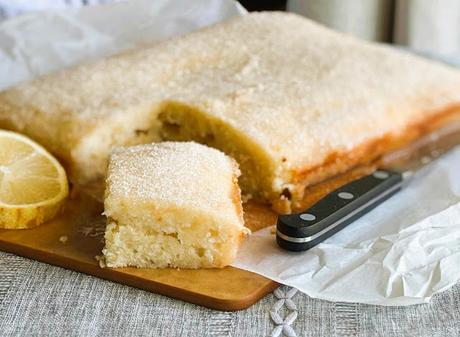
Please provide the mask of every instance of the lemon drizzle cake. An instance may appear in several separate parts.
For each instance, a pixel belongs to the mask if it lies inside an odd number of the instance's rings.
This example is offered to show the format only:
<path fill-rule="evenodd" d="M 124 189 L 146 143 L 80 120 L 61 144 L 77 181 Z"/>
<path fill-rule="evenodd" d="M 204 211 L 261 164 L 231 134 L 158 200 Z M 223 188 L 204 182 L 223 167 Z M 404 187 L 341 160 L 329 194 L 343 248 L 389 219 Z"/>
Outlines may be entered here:
<path fill-rule="evenodd" d="M 236 162 L 219 151 L 193 142 L 164 142 L 155 144 L 135 146 L 116 150 L 111 156 L 108 173 L 104 204 L 105 214 L 109 219 L 105 235 L 105 247 L 103 251 L 106 265 L 110 267 L 134 266 L 138 267 L 159 268 L 167 267 L 194 268 L 222 267 L 231 263 L 236 255 L 240 240 L 248 230 L 244 227 L 240 193 L 237 181 L 239 173 Z"/>
<path fill-rule="evenodd" d="M 26 133 L 43 144 L 67 163 L 72 181 L 82 184 L 102 180 L 105 175 L 109 153 L 114 146 L 135 144 L 163 140 L 193 140 L 221 149 L 239 162 L 242 173 L 240 181 L 243 192 L 270 202 L 285 212 L 289 209 L 289 202 L 301 199 L 305 187 L 375 157 L 397 145 L 416 137 L 427 129 L 438 117 L 460 112 L 460 71 L 387 47 L 362 41 L 328 29 L 299 16 L 285 13 L 254 13 L 152 46 L 67 70 L 15 87 L 0 94 L 0 126 Z"/>

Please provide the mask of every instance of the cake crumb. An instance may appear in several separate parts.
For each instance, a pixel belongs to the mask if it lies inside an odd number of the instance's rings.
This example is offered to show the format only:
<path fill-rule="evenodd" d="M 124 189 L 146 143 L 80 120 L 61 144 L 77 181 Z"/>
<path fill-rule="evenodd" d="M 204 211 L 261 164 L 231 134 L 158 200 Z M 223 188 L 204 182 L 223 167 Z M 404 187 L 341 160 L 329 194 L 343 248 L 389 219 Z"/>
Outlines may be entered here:
<path fill-rule="evenodd" d="M 61 236 L 59 237 L 59 241 L 64 244 L 67 242 L 68 238 L 66 235 Z"/>
<path fill-rule="evenodd" d="M 249 194 L 243 194 L 241 197 L 242 203 L 246 203 L 253 198 L 252 194 L 248 193 Z"/>
<path fill-rule="evenodd" d="M 95 237 L 104 236 L 106 226 L 105 219 L 106 218 L 96 221 L 89 226 L 85 226 L 78 229 L 79 233 L 83 234 L 84 236 Z"/>
<path fill-rule="evenodd" d="M 95 258 L 99 263 L 99 265 L 102 269 L 103 268 L 107 267 L 106 262 L 104 256 L 96 255 Z"/>
<path fill-rule="evenodd" d="M 289 214 L 292 212 L 291 201 L 283 195 L 281 195 L 278 200 L 273 201 L 272 206 L 273 210 L 274 210 L 279 214 Z"/>
<path fill-rule="evenodd" d="M 274 235 L 275 233 L 276 235 L 276 226 L 274 225 L 272 226 L 271 226 L 270 230 L 270 234 Z"/>

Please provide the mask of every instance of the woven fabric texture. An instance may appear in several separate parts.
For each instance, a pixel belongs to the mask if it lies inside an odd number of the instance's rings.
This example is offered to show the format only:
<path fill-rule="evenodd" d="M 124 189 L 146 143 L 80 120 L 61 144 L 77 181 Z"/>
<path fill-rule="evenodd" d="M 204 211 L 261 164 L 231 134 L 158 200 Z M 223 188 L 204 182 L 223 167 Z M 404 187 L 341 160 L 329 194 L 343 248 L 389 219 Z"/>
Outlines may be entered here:
<path fill-rule="evenodd" d="M 219 312 L 82 274 L 9 254 L 0 252 L 0 336 L 171 336 L 281 336 L 285 333 L 293 333 L 290 329 L 282 329 L 270 318 L 270 312 L 283 296 L 270 294 L 248 309 L 236 312 Z M 335 303 L 313 299 L 298 292 L 289 292 L 290 288 L 282 287 L 282 292 L 293 302 L 298 314 L 291 326 L 297 336 L 387 336 L 448 337 L 460 336 L 460 285 L 434 297 L 431 303 L 407 307 L 385 307 L 355 304 Z M 277 313 L 284 319 L 292 312 L 292 304 L 275 307 Z"/>

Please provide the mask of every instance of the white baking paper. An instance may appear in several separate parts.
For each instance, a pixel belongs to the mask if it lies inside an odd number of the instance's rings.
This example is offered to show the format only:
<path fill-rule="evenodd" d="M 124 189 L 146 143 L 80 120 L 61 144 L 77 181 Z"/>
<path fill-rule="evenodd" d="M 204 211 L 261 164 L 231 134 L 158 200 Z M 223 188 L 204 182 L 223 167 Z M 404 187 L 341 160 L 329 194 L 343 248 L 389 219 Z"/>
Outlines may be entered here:
<path fill-rule="evenodd" d="M 363 217 L 332 237 L 307 252 L 301 253 L 287 252 L 278 247 L 269 227 L 256 232 L 244 242 L 235 266 L 263 275 L 278 282 L 292 286 L 313 297 L 334 301 L 353 302 L 386 305 L 407 305 L 428 302 L 434 293 L 445 290 L 455 284 L 460 278 L 460 146 L 452 152 L 418 173 L 408 187 Z"/>
<path fill-rule="evenodd" d="M 336 301 L 347 301 L 391 305 L 405 305 L 426 302 L 435 293 L 453 285 L 460 277 L 460 147 L 417 177 L 408 188 L 328 240 L 306 253 L 289 253 L 278 248 L 269 228 L 255 233 L 244 242 L 235 266 L 258 273 L 282 283 L 296 287 L 312 297 Z M 138 0 L 74 10 L 58 11 L 25 15 L 0 24 L 0 89 L 24 80 L 87 60 L 115 53 L 121 50 L 186 32 L 237 15 L 246 14 L 240 5 L 230 0 L 196 0 L 192 1 L 172 0 Z"/>
<path fill-rule="evenodd" d="M 79 9 L 57 10 L 26 14 L 0 23 L 0 90 L 22 81 L 85 61 L 116 53 L 120 51 L 185 33 L 238 15 L 243 15 L 247 12 L 238 2 L 230 0 L 135 0 L 124 2 L 84 7 Z"/>

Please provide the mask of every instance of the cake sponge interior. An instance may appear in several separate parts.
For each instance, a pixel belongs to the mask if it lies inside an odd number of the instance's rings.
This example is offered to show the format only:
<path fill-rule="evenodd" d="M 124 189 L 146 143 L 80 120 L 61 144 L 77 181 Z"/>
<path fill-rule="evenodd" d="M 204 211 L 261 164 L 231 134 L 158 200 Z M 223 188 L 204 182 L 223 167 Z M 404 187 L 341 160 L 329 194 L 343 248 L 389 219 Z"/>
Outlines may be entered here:
<path fill-rule="evenodd" d="M 164 268 L 168 267 L 187 268 L 193 269 L 198 268 L 223 267 L 231 263 L 236 256 L 239 243 L 242 237 L 241 229 L 225 222 L 220 219 L 186 209 L 165 209 L 154 207 L 145 207 L 145 213 L 134 216 L 130 220 L 127 216 L 125 221 L 116 221 L 109 219 L 105 235 L 106 245 L 104 253 L 108 267 L 119 267 L 128 266 Z"/>
<path fill-rule="evenodd" d="M 235 161 L 219 151 L 193 142 L 162 142 L 119 149 L 112 154 L 109 165 L 104 204 L 104 212 L 108 219 L 103 252 L 106 265 L 110 267 L 123 267 L 130 266 L 152 268 L 174 267 L 179 268 L 200 268 L 223 267 L 231 263 L 236 256 L 241 238 L 249 231 L 244 226 L 240 192 L 238 185 L 239 170 Z"/>
<path fill-rule="evenodd" d="M 164 103 L 158 117 L 161 124 L 159 130 L 160 138 L 164 140 L 177 141 L 194 141 L 220 150 L 235 159 L 238 163 L 242 173 L 239 183 L 244 193 L 262 200 L 272 200 L 278 198 L 281 192 L 281 186 L 272 185 L 274 181 L 278 183 L 277 172 L 280 164 L 275 160 L 258 144 L 252 139 L 234 128 L 227 122 L 212 116 L 192 105 L 174 101 L 169 101 Z"/>

